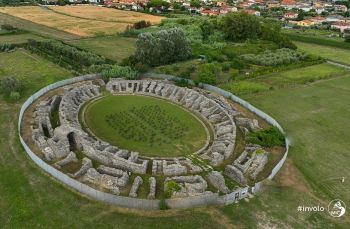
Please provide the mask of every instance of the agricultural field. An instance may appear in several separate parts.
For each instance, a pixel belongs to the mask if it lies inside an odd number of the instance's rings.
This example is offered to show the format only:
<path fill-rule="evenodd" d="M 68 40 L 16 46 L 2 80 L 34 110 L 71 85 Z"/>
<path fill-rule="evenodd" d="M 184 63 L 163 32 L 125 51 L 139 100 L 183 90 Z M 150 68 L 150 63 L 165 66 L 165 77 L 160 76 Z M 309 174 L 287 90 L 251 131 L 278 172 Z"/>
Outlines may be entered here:
<path fill-rule="evenodd" d="M 230 91 L 235 94 L 240 95 L 256 93 L 281 88 L 286 88 L 313 82 L 318 80 L 330 78 L 344 75 L 349 73 L 350 71 L 327 63 L 320 64 L 289 70 L 249 79 L 243 79 L 220 85 L 224 89 Z"/>
<path fill-rule="evenodd" d="M 31 33 L 41 35 L 39 36 L 49 37 L 60 40 L 67 40 L 78 39 L 81 37 L 76 35 L 59 30 L 40 24 L 35 23 L 28 20 L 22 19 L 18 17 L 12 16 L 8 14 L 2 13 L 0 13 L 0 20 L 2 24 L 9 24 L 15 27 L 16 28 L 23 30 L 30 31 Z"/>
<path fill-rule="evenodd" d="M 339 32 L 335 31 L 328 30 L 312 29 L 286 29 L 282 31 L 284 32 L 282 33 L 293 36 L 294 35 L 302 37 L 310 38 L 312 39 L 316 38 L 324 40 L 335 41 L 340 42 L 344 42 L 344 38 L 340 37 Z"/>
<path fill-rule="evenodd" d="M 78 18 L 98 21 L 105 22 L 116 22 L 123 23 L 132 24 L 141 20 L 149 21 L 154 25 L 159 24 L 163 17 L 156 16 L 132 11 L 118 10 L 110 8 L 101 7 L 89 5 L 82 5 L 72 6 L 66 5 L 68 6 L 51 6 L 48 8 L 57 13 L 63 14 L 69 16 Z"/>
<path fill-rule="evenodd" d="M 74 40 L 67 41 L 68 44 L 90 51 L 103 56 L 116 62 L 119 63 L 124 59 L 134 54 L 135 50 L 135 45 L 136 39 L 119 36 L 109 36 L 89 38 L 84 39 Z"/>
<path fill-rule="evenodd" d="M 83 18 L 75 16 L 71 16 L 61 13 L 56 13 L 55 11 L 41 7 L 31 6 L 24 7 L 4 7 L 0 8 L 0 12 L 38 24 L 42 25 L 83 37 L 90 37 L 98 35 L 105 35 L 116 34 L 124 31 L 126 27 L 136 21 L 142 20 L 144 14 L 139 14 L 128 17 L 127 20 L 123 20 L 119 23 L 116 15 L 113 14 L 114 10 L 110 8 L 108 13 L 104 11 L 106 10 L 99 7 L 93 10 L 101 17 L 105 16 L 107 20 L 115 16 L 115 21 L 104 21 L 96 20 L 93 18 Z M 70 11 L 75 12 L 81 12 L 80 6 L 72 6 Z M 128 11 L 122 11 L 118 16 L 123 18 L 131 12 Z M 163 18 L 154 16 L 151 20 L 156 23 L 158 17 L 158 23 Z M 104 12 L 97 13 L 102 10 Z M 90 7 L 89 5 L 84 7 Z"/>
<path fill-rule="evenodd" d="M 350 50 L 346 49 L 337 48 L 329 46 L 320 45 L 308 43 L 298 42 L 294 43 L 298 46 L 298 50 L 322 57 L 329 60 L 340 63 L 350 65 Z"/>
<path fill-rule="evenodd" d="M 187 111 L 180 107 L 167 101 L 143 96 L 108 96 L 104 98 L 88 104 L 83 112 L 82 118 L 90 131 L 101 139 L 105 141 L 129 150 L 136 151 L 148 156 L 184 156 L 198 150 L 204 146 L 207 136 L 205 131 L 205 127 L 197 118 Z"/>

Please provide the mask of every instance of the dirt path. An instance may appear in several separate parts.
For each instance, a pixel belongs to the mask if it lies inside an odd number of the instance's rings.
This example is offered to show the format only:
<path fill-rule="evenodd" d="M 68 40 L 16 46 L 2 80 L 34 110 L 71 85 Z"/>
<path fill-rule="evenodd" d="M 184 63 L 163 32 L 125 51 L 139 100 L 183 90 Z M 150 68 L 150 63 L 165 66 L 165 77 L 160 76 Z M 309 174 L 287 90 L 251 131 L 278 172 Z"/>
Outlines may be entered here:
<path fill-rule="evenodd" d="M 332 65 L 336 66 L 350 70 L 350 66 L 343 64 L 338 63 L 331 61 L 327 61 L 327 63 Z"/>

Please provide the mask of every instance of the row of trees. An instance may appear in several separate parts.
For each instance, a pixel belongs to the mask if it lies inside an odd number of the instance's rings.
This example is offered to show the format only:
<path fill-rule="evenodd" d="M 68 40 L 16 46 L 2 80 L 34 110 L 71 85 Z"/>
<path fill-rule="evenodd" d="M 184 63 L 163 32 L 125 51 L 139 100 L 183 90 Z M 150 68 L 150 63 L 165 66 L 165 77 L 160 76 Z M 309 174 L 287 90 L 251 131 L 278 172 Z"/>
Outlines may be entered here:
<path fill-rule="evenodd" d="M 139 35 L 136 44 L 137 49 L 135 55 L 136 60 L 150 66 L 156 66 L 184 60 L 188 59 L 192 54 L 190 42 L 185 35 L 184 31 L 179 28 L 174 28 L 172 29 L 164 30 L 154 33 L 143 33 Z"/>
<path fill-rule="evenodd" d="M 242 55 L 241 57 L 248 62 L 260 65 L 269 66 L 274 66 L 284 64 L 290 64 L 307 58 L 307 54 L 297 51 L 285 48 L 281 49 L 279 49 L 273 52 L 269 51 L 265 51 L 264 53 L 255 55 L 254 54 L 250 54 Z"/>
<path fill-rule="evenodd" d="M 30 41 L 29 43 L 28 41 L 28 46 L 31 50 L 36 51 L 43 52 L 49 55 L 58 56 L 66 60 L 71 63 L 80 65 L 85 66 L 90 66 L 94 64 L 96 65 L 105 63 L 106 59 L 105 58 L 89 52 L 77 49 L 77 48 L 67 45 L 57 41 L 41 41 L 43 42 Z"/>
<path fill-rule="evenodd" d="M 223 32 L 226 40 L 233 41 L 243 41 L 249 39 L 258 39 L 258 38 L 271 41 L 279 45 L 282 49 L 283 47 L 287 48 L 296 49 L 296 47 L 286 36 L 281 33 L 281 25 L 277 22 L 265 20 L 261 20 L 254 15 L 250 15 L 241 11 L 240 13 L 231 13 L 227 14 L 217 21 L 207 21 L 202 23 L 201 27 L 204 38 L 208 37 L 215 32 L 215 28 Z"/>

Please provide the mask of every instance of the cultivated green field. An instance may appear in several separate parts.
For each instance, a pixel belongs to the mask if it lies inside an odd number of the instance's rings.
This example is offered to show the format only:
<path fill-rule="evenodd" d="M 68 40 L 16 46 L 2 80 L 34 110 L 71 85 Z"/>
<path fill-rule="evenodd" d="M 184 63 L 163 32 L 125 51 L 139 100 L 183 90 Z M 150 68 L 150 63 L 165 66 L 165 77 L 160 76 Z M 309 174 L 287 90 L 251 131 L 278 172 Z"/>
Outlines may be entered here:
<path fill-rule="evenodd" d="M 84 112 L 84 120 L 89 129 L 98 137 L 119 147 L 139 152 L 145 155 L 152 156 L 183 156 L 195 152 L 204 146 L 206 139 L 206 134 L 204 125 L 187 111 L 180 107 L 167 101 L 155 98 L 143 96 L 108 96 L 91 103 L 87 106 Z"/>
<path fill-rule="evenodd" d="M 136 39 L 132 38 L 128 38 L 119 36 L 106 36 L 104 37 L 99 37 L 68 41 L 67 43 L 78 47 L 95 53 L 106 57 L 117 62 L 119 62 L 135 53 L 135 45 Z"/>
<path fill-rule="evenodd" d="M 264 76 L 257 77 L 252 79 L 247 79 L 238 81 L 234 81 L 229 83 L 220 85 L 223 89 L 230 91 L 235 94 L 240 95 L 255 93 L 282 88 L 286 88 L 302 84 L 313 82 L 317 80 L 340 76 L 350 71 L 327 63 L 322 63 L 324 64 L 319 64 L 285 71 L 272 74 Z"/>
<path fill-rule="evenodd" d="M 293 42 L 297 45 L 298 49 L 298 50 L 302 51 L 322 57 L 329 60 L 345 64 L 350 65 L 350 50 L 337 48 L 329 46 L 326 46 L 308 43 L 298 42 Z"/>
<path fill-rule="evenodd" d="M 0 43 L 5 43 L 16 44 L 27 43 L 28 39 L 33 39 L 39 41 L 46 40 L 48 39 L 37 35 L 36 35 L 28 33 L 24 33 L 22 34 L 1 35 L 0 38 Z"/>

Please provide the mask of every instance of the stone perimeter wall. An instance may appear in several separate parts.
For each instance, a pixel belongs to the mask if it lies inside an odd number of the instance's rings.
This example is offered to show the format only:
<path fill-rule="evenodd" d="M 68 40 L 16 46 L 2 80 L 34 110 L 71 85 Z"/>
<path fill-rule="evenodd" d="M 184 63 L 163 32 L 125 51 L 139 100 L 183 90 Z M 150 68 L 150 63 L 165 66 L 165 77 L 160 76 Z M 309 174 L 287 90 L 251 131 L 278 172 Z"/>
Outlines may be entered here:
<path fill-rule="evenodd" d="M 63 183 L 77 191 L 92 198 L 111 204 L 127 208 L 135 208 L 147 210 L 155 210 L 159 209 L 160 200 L 153 200 L 133 198 L 115 195 L 99 191 L 72 178 L 56 169 L 44 161 L 34 153 L 24 141 L 21 135 L 21 128 L 23 115 L 27 108 L 36 100 L 43 95 L 50 91 L 66 85 L 76 83 L 81 81 L 97 79 L 98 75 L 86 75 L 65 80 L 46 86 L 28 98 L 22 106 L 19 114 L 18 127 L 18 131 L 20 142 L 31 159 L 40 167 L 45 171 Z M 231 193 L 221 196 L 216 193 L 206 195 L 184 198 L 178 198 L 166 200 L 167 205 L 171 208 L 187 208 L 208 205 L 227 205 L 246 197 L 250 187 L 246 187 L 234 191 Z M 216 87 L 210 85 L 202 84 L 204 89 L 215 92 L 240 104 L 265 120 L 272 125 L 284 132 L 278 122 L 268 115 L 253 106 L 247 102 L 237 97 L 230 93 Z M 286 141 L 286 152 L 281 160 L 272 171 L 268 178 L 270 180 L 275 176 L 282 166 L 287 157 L 289 148 L 287 138 Z M 178 79 L 177 77 L 160 74 L 150 74 L 144 76 L 155 78 L 174 80 Z M 262 186 L 262 181 L 255 184 L 251 189 L 253 193 L 258 192 Z"/>

